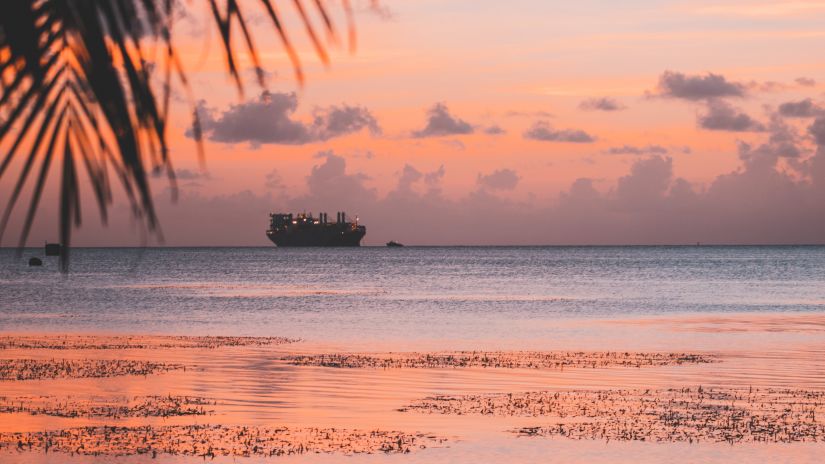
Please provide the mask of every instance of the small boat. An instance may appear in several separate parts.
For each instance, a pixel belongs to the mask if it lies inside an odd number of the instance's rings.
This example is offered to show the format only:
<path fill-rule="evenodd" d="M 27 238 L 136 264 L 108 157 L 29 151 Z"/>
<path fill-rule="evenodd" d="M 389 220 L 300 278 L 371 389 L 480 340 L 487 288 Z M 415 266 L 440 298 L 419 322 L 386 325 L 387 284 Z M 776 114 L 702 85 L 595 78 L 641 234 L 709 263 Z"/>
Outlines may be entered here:
<path fill-rule="evenodd" d="M 404 245 L 398 242 L 394 241 L 390 241 L 386 243 L 387 248 L 388 247 L 403 247 Z"/>
<path fill-rule="evenodd" d="M 45 246 L 45 255 L 48 256 L 59 256 L 61 253 L 61 248 L 62 248 L 61 244 L 57 243 L 46 243 Z"/>

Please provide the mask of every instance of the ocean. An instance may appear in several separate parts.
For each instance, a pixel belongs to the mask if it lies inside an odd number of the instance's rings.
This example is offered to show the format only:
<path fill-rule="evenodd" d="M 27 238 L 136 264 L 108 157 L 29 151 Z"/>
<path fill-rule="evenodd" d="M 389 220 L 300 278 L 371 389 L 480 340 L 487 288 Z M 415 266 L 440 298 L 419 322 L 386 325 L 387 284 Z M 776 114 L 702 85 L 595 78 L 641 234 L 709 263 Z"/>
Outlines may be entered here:
<path fill-rule="evenodd" d="M 56 258 L 46 258 L 43 268 L 26 266 L 28 256 L 42 256 L 42 249 L 27 250 L 19 261 L 11 249 L 0 250 L 0 326 L 5 331 L 47 331 L 246 335 L 275 335 L 336 342 L 448 343 L 452 346 L 547 344 L 549 337 L 575 343 L 589 336 L 597 341 L 606 333 L 577 333 L 577 322 L 702 315 L 810 313 L 825 311 L 825 246 L 637 246 L 629 247 L 372 247 L 331 249 L 227 248 L 92 248 L 72 250 L 70 274 L 58 274 Z"/>

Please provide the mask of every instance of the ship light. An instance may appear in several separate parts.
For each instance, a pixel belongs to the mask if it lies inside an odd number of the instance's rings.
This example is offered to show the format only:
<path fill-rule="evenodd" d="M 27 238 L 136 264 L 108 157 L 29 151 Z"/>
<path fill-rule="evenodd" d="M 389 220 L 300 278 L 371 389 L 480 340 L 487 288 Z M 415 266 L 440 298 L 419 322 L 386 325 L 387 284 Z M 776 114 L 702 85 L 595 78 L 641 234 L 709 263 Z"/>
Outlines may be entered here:
<path fill-rule="evenodd" d="M 297 224 L 297 222 L 298 221 L 294 220 L 293 219 L 292 224 Z"/>

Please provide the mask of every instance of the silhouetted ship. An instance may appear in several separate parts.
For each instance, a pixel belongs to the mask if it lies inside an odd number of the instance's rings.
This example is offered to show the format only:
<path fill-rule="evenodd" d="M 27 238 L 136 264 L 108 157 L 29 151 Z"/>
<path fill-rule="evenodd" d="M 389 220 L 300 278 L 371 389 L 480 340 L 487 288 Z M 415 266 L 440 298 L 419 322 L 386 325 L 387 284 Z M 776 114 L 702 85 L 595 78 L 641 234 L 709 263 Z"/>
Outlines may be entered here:
<path fill-rule="evenodd" d="M 270 214 L 271 222 L 270 227 L 266 233 L 268 238 L 279 247 L 325 247 L 348 246 L 360 246 L 360 242 L 366 233 L 366 227 L 358 224 L 358 218 L 353 222 L 347 222 L 345 212 L 338 212 L 336 222 L 329 222 L 326 213 L 320 213 L 318 218 L 314 218 L 311 214 L 288 214 L 278 213 Z"/>

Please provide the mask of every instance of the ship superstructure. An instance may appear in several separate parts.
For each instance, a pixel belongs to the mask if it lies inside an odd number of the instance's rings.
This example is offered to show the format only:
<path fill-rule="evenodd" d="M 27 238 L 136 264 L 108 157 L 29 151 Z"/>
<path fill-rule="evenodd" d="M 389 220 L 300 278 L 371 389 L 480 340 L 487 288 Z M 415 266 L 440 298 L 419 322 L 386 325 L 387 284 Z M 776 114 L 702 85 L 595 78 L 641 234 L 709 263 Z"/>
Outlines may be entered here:
<path fill-rule="evenodd" d="M 366 233 L 366 227 L 358 224 L 357 216 L 354 222 L 348 222 L 345 212 L 337 212 L 336 222 L 328 222 L 327 213 L 320 213 L 317 218 L 305 213 L 296 214 L 288 213 L 270 213 L 270 227 L 266 232 L 268 238 L 276 245 L 280 247 L 324 247 L 347 246 L 360 246 L 360 242 Z"/>

